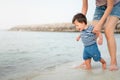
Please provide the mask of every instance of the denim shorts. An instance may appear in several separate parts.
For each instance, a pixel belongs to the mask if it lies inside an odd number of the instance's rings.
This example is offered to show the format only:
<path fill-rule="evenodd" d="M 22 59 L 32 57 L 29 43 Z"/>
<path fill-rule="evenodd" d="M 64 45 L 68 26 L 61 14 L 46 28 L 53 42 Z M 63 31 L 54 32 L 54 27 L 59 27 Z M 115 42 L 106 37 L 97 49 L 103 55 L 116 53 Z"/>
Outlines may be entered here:
<path fill-rule="evenodd" d="M 95 12 L 94 15 L 93 20 L 100 20 L 104 13 L 107 7 L 108 6 L 103 5 L 105 6 L 96 6 Z M 116 3 L 118 4 L 115 4 L 113 8 L 111 14 L 110 12 L 110 16 L 115 16 L 119 18 L 120 18 L 120 2 Z"/>
<path fill-rule="evenodd" d="M 100 61 L 101 57 L 101 56 L 100 52 L 96 43 L 94 44 L 93 44 L 89 46 L 85 46 L 83 54 L 83 59 L 85 60 L 93 58 L 94 61 Z"/>

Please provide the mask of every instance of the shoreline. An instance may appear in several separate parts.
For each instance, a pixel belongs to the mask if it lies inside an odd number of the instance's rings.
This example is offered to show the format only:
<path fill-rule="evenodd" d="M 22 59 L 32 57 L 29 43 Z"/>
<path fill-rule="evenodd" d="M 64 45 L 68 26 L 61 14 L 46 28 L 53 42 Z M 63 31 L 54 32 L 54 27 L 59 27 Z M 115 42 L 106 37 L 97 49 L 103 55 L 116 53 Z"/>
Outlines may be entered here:
<path fill-rule="evenodd" d="M 110 65 L 107 65 L 107 69 L 106 70 L 102 70 L 102 68 L 100 64 L 101 63 L 94 62 L 94 60 L 92 66 L 93 66 L 92 70 L 89 71 L 81 69 L 74 69 L 73 70 L 72 65 L 76 64 L 80 64 L 80 61 L 75 61 L 77 62 L 72 62 L 68 63 L 58 66 L 54 69 L 49 71 L 42 72 L 41 74 L 36 76 L 37 77 L 35 77 L 30 80 L 119 80 L 119 78 L 120 70 L 116 71 L 109 71 L 108 66 Z M 118 66 L 120 66 L 119 64 Z M 108 76 L 109 74 L 109 78 Z"/>
<path fill-rule="evenodd" d="M 76 62 L 71 62 L 60 65 L 55 67 L 55 68 L 41 72 L 37 71 L 35 71 L 31 73 L 25 74 L 27 75 L 17 77 L 15 78 L 10 78 L 13 80 L 119 80 L 119 78 L 120 70 L 114 71 L 109 71 L 108 66 L 110 65 L 107 65 L 107 69 L 106 70 L 102 70 L 100 63 L 96 62 L 93 62 L 92 64 L 92 68 L 93 66 L 92 70 L 87 71 L 87 70 L 80 69 L 76 69 L 72 68 L 72 65 L 76 64 L 80 64 L 80 61 L 74 61 Z M 117 66 L 120 67 L 120 65 Z"/>
<path fill-rule="evenodd" d="M 51 32 L 51 35 L 49 32 L 44 34 L 43 33 L 45 32 L 37 33 L 35 31 L 35 34 L 31 32 L 30 33 L 28 32 L 9 32 L 7 33 L 5 32 L 1 33 L 1 43 L 2 41 L 1 48 L 1 63 L 3 63 L 3 65 L 1 65 L 1 75 L 0 80 L 88 80 L 86 77 L 87 76 L 89 77 L 89 80 L 115 80 L 119 80 L 119 78 L 120 70 L 113 72 L 112 72 L 108 70 L 110 61 L 110 57 L 106 46 L 106 40 L 104 40 L 104 44 L 103 45 L 99 47 L 101 51 L 102 57 L 106 60 L 107 64 L 107 70 L 103 71 L 99 62 L 96 62 L 92 61 L 93 65 L 92 64 L 93 69 L 90 73 L 90 70 L 89 72 L 85 70 L 79 69 L 73 69 L 72 66 L 75 65 L 79 65 L 82 61 L 81 51 L 83 50 L 81 42 L 79 45 L 75 40 L 75 37 L 73 37 L 79 33 L 72 34 L 74 33 L 65 33 L 63 32 L 62 34 L 57 32 Z M 120 37 L 118 33 L 115 37 L 118 44 L 116 44 L 118 48 L 120 47 L 119 43 L 120 39 Z M 117 57 L 118 61 L 120 60 L 120 49 L 117 49 Z M 118 64 L 119 69 L 120 67 L 120 63 L 119 61 Z M 105 39 L 105 37 L 103 34 L 103 39 Z M 67 51 L 65 50 L 69 48 L 69 50 Z M 60 45 L 64 43 L 64 45 Z M 110 77 L 107 76 L 109 75 Z M 55 41 L 56 39 L 56 43 Z M 46 47 L 47 45 L 47 49 Z"/>

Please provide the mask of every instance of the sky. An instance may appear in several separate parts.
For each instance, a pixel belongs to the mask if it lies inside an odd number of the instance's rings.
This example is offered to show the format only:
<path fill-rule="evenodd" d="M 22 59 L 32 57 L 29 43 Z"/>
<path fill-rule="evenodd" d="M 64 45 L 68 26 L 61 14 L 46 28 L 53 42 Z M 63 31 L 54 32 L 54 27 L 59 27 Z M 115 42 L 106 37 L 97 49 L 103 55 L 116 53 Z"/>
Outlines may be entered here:
<path fill-rule="evenodd" d="M 8 29 L 17 25 L 25 25 L 42 24 L 60 23 L 67 22 L 71 22 L 73 15 L 75 15 L 77 13 L 81 12 L 82 2 L 82 0 L 0 0 L 0 29 Z M 89 2 L 89 7 L 87 15 L 87 17 L 89 21 L 93 19 L 92 18 L 94 11 L 95 6 L 95 2 L 94 1 L 96 0 L 88 0 Z"/>

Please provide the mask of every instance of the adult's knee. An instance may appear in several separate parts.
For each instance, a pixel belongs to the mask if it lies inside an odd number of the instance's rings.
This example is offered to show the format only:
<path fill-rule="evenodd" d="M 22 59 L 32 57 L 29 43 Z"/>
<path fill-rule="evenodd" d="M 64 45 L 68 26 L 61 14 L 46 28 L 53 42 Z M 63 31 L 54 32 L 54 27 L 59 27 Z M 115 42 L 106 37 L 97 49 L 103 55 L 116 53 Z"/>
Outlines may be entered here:
<path fill-rule="evenodd" d="M 112 31 L 109 29 L 105 29 L 105 35 L 108 40 L 109 40 L 109 39 L 114 37 L 114 31 Z"/>

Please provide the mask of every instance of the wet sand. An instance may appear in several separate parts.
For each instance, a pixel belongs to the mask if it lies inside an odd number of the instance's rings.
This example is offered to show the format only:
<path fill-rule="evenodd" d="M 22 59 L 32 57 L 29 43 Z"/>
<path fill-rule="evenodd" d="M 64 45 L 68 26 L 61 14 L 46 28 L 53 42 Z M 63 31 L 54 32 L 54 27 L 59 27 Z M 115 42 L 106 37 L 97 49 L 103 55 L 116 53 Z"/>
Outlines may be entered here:
<path fill-rule="evenodd" d="M 93 62 L 92 65 L 92 70 L 89 71 L 81 69 L 74 69 L 73 70 L 72 65 L 81 63 L 79 62 L 70 62 L 72 63 L 68 63 L 55 68 L 56 69 L 49 70 L 51 71 L 46 71 L 31 79 L 32 80 L 120 80 L 120 76 L 119 78 L 120 73 L 120 69 L 119 70 L 115 71 L 109 71 L 109 67 L 108 66 L 110 65 L 107 65 L 107 69 L 106 70 L 102 70 L 101 65 L 99 62 L 95 63 L 97 62 Z M 120 68 L 120 63 L 119 61 L 118 65 L 119 63 L 118 67 Z"/>
<path fill-rule="evenodd" d="M 19 75 L 18 77 L 18 74 L 11 77 L 13 78 L 8 77 L 10 78 L 8 79 L 9 78 L 5 79 L 1 79 L 3 80 L 120 80 L 120 62 L 118 62 L 119 66 L 118 64 L 119 70 L 115 71 L 109 71 L 109 65 L 107 65 L 107 69 L 106 70 L 102 70 L 101 64 L 98 62 L 94 62 L 93 60 L 92 65 L 92 70 L 85 70 L 78 68 L 80 69 L 75 69 L 74 70 L 73 65 L 77 65 L 81 63 L 80 61 L 76 61 L 76 62 L 65 63 L 65 64 L 52 68 L 49 69 L 42 72 L 38 71 L 37 70 L 33 72 L 29 72 L 23 75 Z M 119 58 L 118 61 L 120 60 Z M 109 60 L 108 58 L 107 60 Z M 108 64 L 108 61 L 107 62 Z"/>

